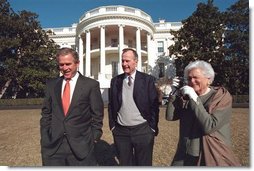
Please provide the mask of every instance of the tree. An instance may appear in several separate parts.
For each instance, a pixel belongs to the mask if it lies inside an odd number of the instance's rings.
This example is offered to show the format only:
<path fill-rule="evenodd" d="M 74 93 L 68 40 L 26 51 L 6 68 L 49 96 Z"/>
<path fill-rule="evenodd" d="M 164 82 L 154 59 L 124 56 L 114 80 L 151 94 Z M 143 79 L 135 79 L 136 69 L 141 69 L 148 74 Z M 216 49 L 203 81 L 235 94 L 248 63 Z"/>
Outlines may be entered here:
<path fill-rule="evenodd" d="M 212 0 L 208 0 L 207 4 L 199 3 L 197 9 L 190 17 L 183 21 L 183 27 L 178 31 L 172 31 L 172 33 L 175 37 L 175 45 L 169 46 L 170 54 L 176 57 L 176 61 L 175 59 L 177 75 L 182 75 L 184 67 L 190 62 L 198 59 L 207 61 L 211 63 L 216 73 L 215 77 L 216 77 L 214 84 L 224 86 L 233 94 L 249 94 L 249 6 L 247 0 L 240 0 L 234 4 L 223 13 L 219 12 L 217 7 L 214 6 Z"/>
<path fill-rule="evenodd" d="M 248 0 L 240 0 L 234 4 L 225 12 L 226 22 L 225 40 L 226 54 L 227 60 L 230 64 L 230 68 L 227 72 L 228 78 L 226 81 L 229 86 L 230 91 L 237 95 L 238 94 L 249 94 L 249 7 Z"/>
<path fill-rule="evenodd" d="M 203 3 L 199 3 L 195 12 L 187 19 L 182 21 L 183 26 L 180 30 L 176 31 L 170 31 L 174 36 L 175 44 L 169 47 L 170 56 L 171 55 L 175 57 L 176 71 L 177 76 L 183 75 L 183 71 L 186 65 L 190 62 L 196 60 L 203 60 L 209 62 L 213 67 L 215 71 L 216 75 L 216 79 L 214 83 L 216 85 L 224 83 L 223 75 L 221 75 L 221 70 L 223 74 L 223 65 L 225 60 L 224 55 L 223 38 L 223 34 L 225 29 L 224 22 L 224 17 L 222 13 L 213 4 L 213 0 L 208 0 L 207 4 Z"/>
<path fill-rule="evenodd" d="M 55 59 L 53 57 L 58 47 L 53 41 L 49 39 L 45 31 L 43 31 L 38 20 L 37 22 L 38 15 L 34 13 L 23 10 L 17 14 L 12 9 L 6 0 L 0 0 L 0 49 L 0 69 L 1 73 L 0 80 L 0 85 L 2 89 L 1 97 L 10 98 L 41 97 L 44 95 L 44 90 L 46 79 L 54 77 L 58 75 Z"/>

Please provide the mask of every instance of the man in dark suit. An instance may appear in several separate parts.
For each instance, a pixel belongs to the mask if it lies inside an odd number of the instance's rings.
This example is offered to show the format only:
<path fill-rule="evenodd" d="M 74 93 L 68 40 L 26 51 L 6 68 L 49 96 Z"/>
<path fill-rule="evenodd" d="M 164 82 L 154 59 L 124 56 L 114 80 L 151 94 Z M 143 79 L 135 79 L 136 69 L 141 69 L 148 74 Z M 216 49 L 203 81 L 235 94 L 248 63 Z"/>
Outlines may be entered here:
<path fill-rule="evenodd" d="M 114 141 L 119 157 L 120 165 L 125 166 L 152 166 L 152 156 L 153 152 L 154 138 L 158 133 L 158 119 L 159 109 L 158 96 L 155 85 L 155 78 L 147 74 L 137 71 L 136 68 L 138 60 L 138 56 L 136 51 L 127 47 L 122 53 L 122 68 L 124 73 L 117 76 L 112 79 L 109 94 L 109 125 L 114 137 Z"/>
<path fill-rule="evenodd" d="M 83 76 L 78 72 L 79 60 L 77 52 L 69 48 L 63 48 L 58 51 L 56 57 L 62 76 L 48 81 L 46 86 L 45 97 L 42 109 L 40 124 L 41 138 L 41 143 L 42 163 L 46 166 L 63 166 L 67 165 L 74 166 L 86 166 L 97 165 L 97 164 L 94 152 L 94 143 L 99 140 L 102 135 L 103 115 L 103 103 L 98 82 L 92 79 Z M 69 104 L 65 108 L 65 102 L 61 101 L 66 98 Z M 69 89 L 68 97 L 65 96 L 66 89 Z M 69 88 L 65 88 L 66 85 L 69 84 Z"/>

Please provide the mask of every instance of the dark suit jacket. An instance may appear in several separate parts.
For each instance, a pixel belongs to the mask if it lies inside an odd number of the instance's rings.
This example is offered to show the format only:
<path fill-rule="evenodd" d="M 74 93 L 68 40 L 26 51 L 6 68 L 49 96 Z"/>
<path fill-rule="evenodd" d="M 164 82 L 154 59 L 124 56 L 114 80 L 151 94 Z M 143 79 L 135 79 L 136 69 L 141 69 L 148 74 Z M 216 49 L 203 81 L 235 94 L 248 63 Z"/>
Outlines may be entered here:
<path fill-rule="evenodd" d="M 154 130 L 155 130 L 155 135 L 159 134 L 158 133 L 158 121 L 159 109 L 158 96 L 155 85 L 155 78 L 147 74 L 137 71 L 136 70 L 136 74 L 134 84 L 133 97 L 136 105 L 144 119 L 146 119 L 150 127 Z M 109 124 L 111 130 L 115 125 L 117 121 L 117 113 L 120 109 L 122 104 L 122 91 L 123 81 L 125 77 L 125 74 L 122 74 L 115 77 L 111 80 L 111 85 L 109 93 L 109 105 L 108 109 L 109 113 Z"/>
<path fill-rule="evenodd" d="M 48 81 L 46 86 L 45 97 L 42 109 L 40 124 L 41 138 L 41 144 L 42 156 L 44 155 L 49 156 L 55 153 L 62 142 L 64 136 L 66 136 L 71 147 L 76 156 L 82 159 L 86 157 L 89 152 L 94 146 L 94 140 L 99 140 L 102 134 L 103 116 L 104 107 L 103 102 L 100 91 L 98 82 L 92 79 L 82 76 L 80 73 L 73 94 L 71 103 L 66 118 L 64 115 L 61 99 L 61 90 L 63 79 L 63 77 L 58 78 Z"/>

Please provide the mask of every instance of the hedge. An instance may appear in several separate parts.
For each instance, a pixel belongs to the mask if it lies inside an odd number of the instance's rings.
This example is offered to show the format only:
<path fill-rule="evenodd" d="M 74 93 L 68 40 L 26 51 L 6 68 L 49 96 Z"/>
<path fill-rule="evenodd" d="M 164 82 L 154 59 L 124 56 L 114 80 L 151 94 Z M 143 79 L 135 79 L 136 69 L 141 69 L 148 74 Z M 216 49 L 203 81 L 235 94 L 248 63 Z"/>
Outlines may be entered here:
<path fill-rule="evenodd" d="M 30 105 L 41 105 L 43 101 L 43 98 L 29 98 L 25 99 L 0 99 L 0 106 L 23 106 L 27 105 L 25 106 Z"/>
<path fill-rule="evenodd" d="M 3 106 L 21 106 L 38 105 L 42 105 L 43 99 L 44 98 L 28 98 L 26 99 L 0 99 L 0 107 Z M 249 102 L 249 95 L 233 95 L 233 103 L 243 103 L 248 104 Z"/>
<path fill-rule="evenodd" d="M 249 95 L 233 95 L 233 103 L 249 103 Z"/>

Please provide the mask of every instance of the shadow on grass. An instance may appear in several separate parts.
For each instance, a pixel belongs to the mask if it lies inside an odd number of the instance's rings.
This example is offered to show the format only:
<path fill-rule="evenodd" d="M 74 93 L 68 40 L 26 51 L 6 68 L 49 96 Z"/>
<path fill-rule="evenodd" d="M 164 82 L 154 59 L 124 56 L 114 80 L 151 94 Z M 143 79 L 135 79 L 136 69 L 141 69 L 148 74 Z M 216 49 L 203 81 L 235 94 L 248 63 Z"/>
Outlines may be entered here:
<path fill-rule="evenodd" d="M 116 152 L 114 144 L 110 145 L 110 144 L 103 140 L 99 140 L 95 145 L 95 152 L 98 164 L 100 165 L 98 166 L 117 166 L 119 165 L 117 161 Z"/>

